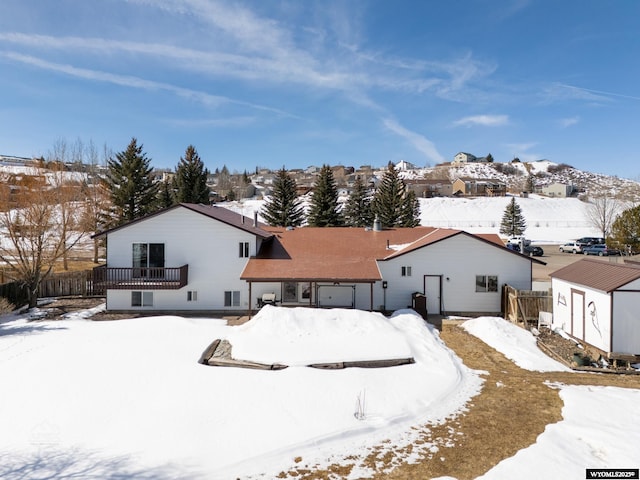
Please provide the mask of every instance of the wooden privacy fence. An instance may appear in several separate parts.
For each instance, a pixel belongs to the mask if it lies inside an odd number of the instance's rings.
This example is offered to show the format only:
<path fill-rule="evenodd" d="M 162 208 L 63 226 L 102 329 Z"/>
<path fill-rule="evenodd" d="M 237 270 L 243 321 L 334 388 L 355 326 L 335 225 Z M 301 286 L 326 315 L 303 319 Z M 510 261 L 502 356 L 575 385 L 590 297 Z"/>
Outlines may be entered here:
<path fill-rule="evenodd" d="M 93 290 L 93 270 L 86 270 L 82 271 L 57 273 L 49 275 L 41 282 L 38 297 L 44 297 L 77 296 L 92 296 L 95 294 Z"/>
<path fill-rule="evenodd" d="M 82 271 L 66 272 L 61 273 L 51 274 L 42 280 L 38 293 L 38 298 L 49 297 L 78 296 L 98 296 L 104 293 L 100 291 L 94 291 L 93 270 L 86 270 Z M 0 285 L 0 296 L 5 298 L 15 306 L 23 305 L 28 302 L 28 297 L 26 289 L 20 282 L 15 281 Z"/>
<path fill-rule="evenodd" d="M 508 285 L 504 285 L 502 294 L 503 300 L 503 308 L 505 319 L 515 323 L 521 322 L 526 326 L 530 323 L 537 325 L 540 312 L 552 312 L 552 295 L 550 291 L 542 291 L 518 290 Z"/>

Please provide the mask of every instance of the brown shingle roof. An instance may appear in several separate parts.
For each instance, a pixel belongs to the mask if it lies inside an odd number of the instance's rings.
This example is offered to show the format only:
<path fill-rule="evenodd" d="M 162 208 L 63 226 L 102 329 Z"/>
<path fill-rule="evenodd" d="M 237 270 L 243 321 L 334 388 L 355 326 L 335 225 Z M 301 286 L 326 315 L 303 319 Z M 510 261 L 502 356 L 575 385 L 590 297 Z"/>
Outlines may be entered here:
<path fill-rule="evenodd" d="M 624 285 L 640 278 L 640 265 L 628 263 L 612 263 L 607 261 L 585 258 L 564 267 L 551 273 L 550 277 L 574 283 L 609 293 Z"/>
<path fill-rule="evenodd" d="M 261 250 L 257 256 L 249 260 L 240 278 L 249 281 L 334 281 L 375 282 L 382 278 L 376 261 L 392 258 L 458 234 L 471 235 L 458 230 L 423 227 L 391 229 L 380 231 L 367 230 L 360 228 L 342 228 L 336 227 L 318 228 L 306 227 L 289 230 L 279 228 L 265 227 L 274 237 Z M 504 244 L 497 235 L 489 236 L 490 240 L 480 237 L 481 241 L 489 241 L 504 249 Z"/>

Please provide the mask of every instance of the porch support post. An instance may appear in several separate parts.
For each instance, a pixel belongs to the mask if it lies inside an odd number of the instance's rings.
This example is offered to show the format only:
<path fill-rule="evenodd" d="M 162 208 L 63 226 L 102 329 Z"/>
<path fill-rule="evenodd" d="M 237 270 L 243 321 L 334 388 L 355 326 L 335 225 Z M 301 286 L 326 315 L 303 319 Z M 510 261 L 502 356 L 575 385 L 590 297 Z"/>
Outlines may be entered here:
<path fill-rule="evenodd" d="M 370 282 L 370 311 L 373 311 L 373 288 L 374 282 Z"/>
<path fill-rule="evenodd" d="M 249 281 L 249 294 L 248 305 L 249 309 L 248 314 L 249 317 L 252 317 L 253 312 L 252 301 L 252 283 L 253 282 Z"/>
<path fill-rule="evenodd" d="M 310 281 L 309 284 L 309 307 L 312 308 L 313 306 L 313 282 Z"/>

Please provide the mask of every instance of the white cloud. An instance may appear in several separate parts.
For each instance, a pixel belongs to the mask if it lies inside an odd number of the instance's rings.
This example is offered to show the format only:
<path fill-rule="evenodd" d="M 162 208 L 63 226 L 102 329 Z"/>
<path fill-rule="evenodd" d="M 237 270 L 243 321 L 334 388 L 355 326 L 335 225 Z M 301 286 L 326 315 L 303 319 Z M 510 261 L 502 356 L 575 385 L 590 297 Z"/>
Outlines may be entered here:
<path fill-rule="evenodd" d="M 551 103 L 559 101 L 569 101 L 574 100 L 587 101 L 593 104 L 601 104 L 611 102 L 610 94 L 595 91 L 559 83 L 555 83 L 545 89 L 543 95 L 546 103 Z"/>
<path fill-rule="evenodd" d="M 474 126 L 472 125 L 490 126 L 490 127 L 507 125 L 509 123 L 509 119 L 508 115 L 477 115 L 475 116 L 471 116 L 465 117 L 454 122 L 454 126 Z"/>
<path fill-rule="evenodd" d="M 562 128 L 567 128 L 576 124 L 580 122 L 580 117 L 578 116 L 574 116 L 574 117 L 559 119 L 559 123 Z"/>
<path fill-rule="evenodd" d="M 165 83 L 148 80 L 133 76 L 115 74 L 46 61 L 32 56 L 9 52 L 0 53 L 0 55 L 11 60 L 46 70 L 61 73 L 78 78 L 114 84 L 121 86 L 149 90 L 166 91 L 181 97 L 196 101 L 206 106 L 215 108 L 228 103 L 245 106 L 254 109 L 273 112 L 286 116 L 292 115 L 277 109 L 257 104 L 235 100 L 224 96 L 215 95 L 200 91 L 185 88 Z"/>
<path fill-rule="evenodd" d="M 384 126 L 396 134 L 402 137 L 412 144 L 415 148 L 426 156 L 428 160 L 437 163 L 443 162 L 445 159 L 437 150 L 434 144 L 429 140 L 423 136 L 417 133 L 407 129 L 401 125 L 396 120 L 389 118 L 385 118 L 383 121 Z"/>

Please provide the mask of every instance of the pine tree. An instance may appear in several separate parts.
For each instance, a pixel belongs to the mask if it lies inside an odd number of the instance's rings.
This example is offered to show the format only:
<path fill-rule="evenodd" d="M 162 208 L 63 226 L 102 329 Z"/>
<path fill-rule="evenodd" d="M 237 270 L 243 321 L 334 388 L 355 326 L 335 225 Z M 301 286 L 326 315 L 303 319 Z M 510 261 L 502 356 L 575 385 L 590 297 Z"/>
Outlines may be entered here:
<path fill-rule="evenodd" d="M 295 227 L 301 225 L 304 219 L 304 210 L 297 196 L 296 185 L 295 181 L 290 177 L 284 167 L 278 173 L 274 180 L 272 194 L 265 202 L 261 211 L 261 215 L 269 225 L 285 227 L 291 226 Z"/>
<path fill-rule="evenodd" d="M 106 178 L 107 184 L 109 188 L 114 209 L 114 220 L 118 225 L 144 216 L 156 210 L 156 203 L 159 186 L 154 182 L 150 165 L 150 161 L 143 152 L 143 145 L 137 146 L 137 139 L 133 138 L 125 151 L 116 154 L 114 158 L 108 160 L 108 168 Z"/>
<path fill-rule="evenodd" d="M 158 199 L 157 204 L 159 209 L 164 209 L 170 207 L 174 204 L 173 186 L 173 182 L 165 180 L 160 186 L 158 194 Z"/>
<path fill-rule="evenodd" d="M 354 186 L 354 188 L 345 205 L 343 213 L 344 217 L 344 221 L 347 226 L 356 227 L 371 227 L 373 223 L 374 218 L 371 205 L 371 197 L 370 193 L 362 181 L 361 177 L 357 177 Z"/>
<path fill-rule="evenodd" d="M 523 234 L 526 229 L 526 223 L 519 206 L 513 197 L 507 206 L 503 215 L 500 228 L 500 233 L 509 236 L 518 236 Z"/>
<path fill-rule="evenodd" d="M 189 145 L 185 152 L 185 156 L 180 158 L 180 161 L 176 169 L 174 180 L 175 194 L 175 198 L 178 203 L 196 203 L 209 204 L 210 189 L 207 185 L 207 180 L 209 172 L 205 167 L 193 145 Z"/>
<path fill-rule="evenodd" d="M 338 226 L 342 225 L 342 217 L 339 211 L 338 198 L 338 192 L 332 169 L 327 165 L 323 165 L 316 181 L 312 195 L 307 221 L 309 226 L 318 227 L 325 227 Z"/>
<path fill-rule="evenodd" d="M 526 180 L 525 185 L 525 189 L 527 192 L 534 193 L 535 191 L 535 179 L 534 175 L 529 174 Z"/>
<path fill-rule="evenodd" d="M 406 190 L 406 186 L 399 176 L 397 171 L 394 166 L 393 163 L 389 162 L 387 169 L 374 196 L 372 207 L 374 213 L 380 221 L 383 227 L 390 228 L 402 226 L 402 211 Z"/>
<path fill-rule="evenodd" d="M 412 228 L 420 225 L 420 205 L 415 193 L 413 190 L 409 190 L 405 196 L 401 205 L 400 224 L 401 227 L 410 227 Z"/>

